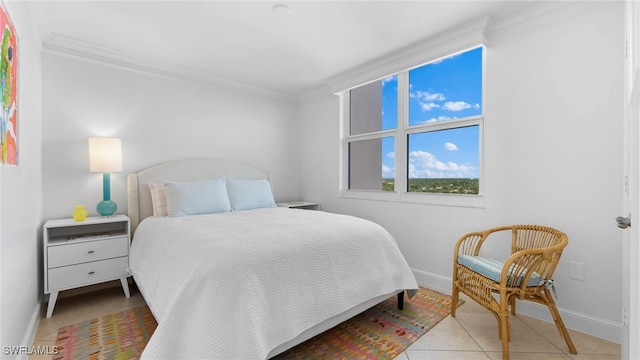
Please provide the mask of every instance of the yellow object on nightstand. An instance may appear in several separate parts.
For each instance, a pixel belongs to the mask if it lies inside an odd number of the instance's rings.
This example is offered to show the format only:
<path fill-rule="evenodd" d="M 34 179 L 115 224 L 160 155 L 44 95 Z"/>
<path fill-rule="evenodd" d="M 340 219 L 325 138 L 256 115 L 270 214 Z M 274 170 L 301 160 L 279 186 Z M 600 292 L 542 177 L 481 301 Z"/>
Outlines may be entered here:
<path fill-rule="evenodd" d="M 84 205 L 75 205 L 75 209 L 72 214 L 72 215 L 76 222 L 81 222 L 85 220 L 88 214 L 86 210 Z"/>

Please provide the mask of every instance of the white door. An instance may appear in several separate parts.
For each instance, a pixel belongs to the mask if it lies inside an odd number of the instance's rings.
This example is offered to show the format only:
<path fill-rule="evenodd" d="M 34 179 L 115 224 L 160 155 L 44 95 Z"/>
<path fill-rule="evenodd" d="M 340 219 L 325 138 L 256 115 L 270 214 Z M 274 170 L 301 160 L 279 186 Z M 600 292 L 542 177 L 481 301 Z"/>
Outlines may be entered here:
<path fill-rule="evenodd" d="M 623 324 L 622 359 L 640 359 L 640 299 L 639 295 L 640 279 L 640 228 L 640 113 L 639 109 L 640 101 L 640 4 L 636 1 L 626 1 L 626 42 L 625 89 L 625 160 L 623 218 L 628 216 L 631 226 L 623 230 L 623 289 L 622 320 Z M 624 219 L 618 218 L 619 226 L 626 227 L 619 222 Z"/>

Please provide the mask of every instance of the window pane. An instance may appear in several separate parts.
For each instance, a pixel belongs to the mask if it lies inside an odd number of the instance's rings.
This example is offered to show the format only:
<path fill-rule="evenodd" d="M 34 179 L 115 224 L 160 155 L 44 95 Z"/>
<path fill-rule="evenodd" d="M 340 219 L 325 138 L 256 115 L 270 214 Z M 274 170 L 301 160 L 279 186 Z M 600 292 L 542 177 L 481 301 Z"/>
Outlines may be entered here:
<path fill-rule="evenodd" d="M 393 191 L 393 181 L 395 168 L 394 141 L 394 137 L 385 137 L 387 138 L 355 141 L 349 142 L 349 189 L 366 190 L 376 190 Z"/>
<path fill-rule="evenodd" d="M 408 135 L 408 156 L 407 183 L 409 192 L 453 193 L 458 194 L 479 194 L 479 126 L 473 126 L 412 134 Z"/>
<path fill-rule="evenodd" d="M 397 74 L 387 78 L 364 85 L 350 90 L 350 134 L 355 135 L 374 132 L 382 130 L 393 129 L 397 128 Z"/>
<path fill-rule="evenodd" d="M 468 117 L 482 114 L 482 47 L 481 47 L 437 61 L 409 71 L 410 100 L 409 105 L 409 125 L 417 125 L 427 123 Z"/>

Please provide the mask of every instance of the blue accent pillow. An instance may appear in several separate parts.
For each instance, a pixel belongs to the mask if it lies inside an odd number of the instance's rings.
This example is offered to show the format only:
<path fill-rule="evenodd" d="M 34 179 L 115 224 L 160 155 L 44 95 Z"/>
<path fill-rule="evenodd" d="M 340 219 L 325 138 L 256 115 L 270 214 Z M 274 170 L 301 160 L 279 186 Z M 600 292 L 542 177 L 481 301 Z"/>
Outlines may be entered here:
<path fill-rule="evenodd" d="M 177 217 L 191 215 L 227 212 L 231 211 L 231 207 L 227 191 L 225 178 L 212 180 L 185 182 L 167 182 L 165 186 L 165 193 L 167 204 L 168 215 L 171 217 Z"/>
<path fill-rule="evenodd" d="M 496 282 L 500 282 L 503 267 L 504 267 L 505 260 L 500 260 L 476 256 L 462 255 L 458 257 L 458 263 Z M 545 281 L 538 273 L 534 272 L 527 283 L 527 286 L 539 286 Z M 522 276 L 516 279 L 516 285 L 519 287 L 522 281 Z"/>
<path fill-rule="evenodd" d="M 231 179 L 227 179 L 227 189 L 231 207 L 234 211 L 241 210 L 247 210 L 259 208 L 275 208 L 276 206 L 269 181 L 265 179 L 247 180 Z"/>

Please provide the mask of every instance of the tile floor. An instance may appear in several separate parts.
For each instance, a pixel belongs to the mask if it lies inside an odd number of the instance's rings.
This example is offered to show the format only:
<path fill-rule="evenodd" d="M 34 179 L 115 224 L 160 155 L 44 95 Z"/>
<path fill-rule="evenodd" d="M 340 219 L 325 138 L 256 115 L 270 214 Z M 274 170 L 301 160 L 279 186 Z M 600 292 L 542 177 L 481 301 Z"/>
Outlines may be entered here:
<path fill-rule="evenodd" d="M 502 359 L 501 344 L 497 336 L 497 323 L 493 315 L 483 308 L 467 298 L 465 303 L 457 311 L 455 318 L 448 316 L 399 356 L 397 360 L 458 359 L 470 360 L 479 359 Z M 570 330 L 571 336 L 578 351 L 578 355 L 570 354 L 564 340 L 557 332 L 555 325 L 524 316 L 518 315 L 512 319 L 511 360 L 573 359 L 608 360 L 620 359 L 620 345 L 575 331 Z M 144 299 L 133 285 L 130 299 L 125 298 L 121 288 L 116 287 L 59 299 L 51 319 L 42 318 L 33 345 L 43 347 L 54 347 L 58 328 L 65 325 L 75 323 L 85 319 L 110 313 L 144 304 Z M 31 355 L 29 359 L 35 360 L 48 359 L 52 357 Z"/>

